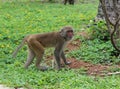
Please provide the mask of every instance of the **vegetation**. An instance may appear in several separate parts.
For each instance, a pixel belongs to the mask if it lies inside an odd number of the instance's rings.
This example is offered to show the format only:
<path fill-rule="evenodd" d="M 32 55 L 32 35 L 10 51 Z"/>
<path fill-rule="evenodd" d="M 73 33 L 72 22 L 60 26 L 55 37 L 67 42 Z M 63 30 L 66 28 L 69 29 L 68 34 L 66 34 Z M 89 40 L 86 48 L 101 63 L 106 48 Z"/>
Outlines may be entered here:
<path fill-rule="evenodd" d="M 44 72 L 37 70 L 34 66 L 34 64 L 31 65 L 27 71 L 23 67 L 24 63 L 26 60 L 26 47 L 23 47 L 23 48 L 19 53 L 16 58 L 12 59 L 11 55 L 13 51 L 18 45 L 21 41 L 24 36 L 33 33 L 41 33 L 53 31 L 56 31 L 62 27 L 66 25 L 72 25 L 75 29 L 75 34 L 76 34 L 81 31 L 82 28 L 85 28 L 96 15 L 97 10 L 98 2 L 92 2 L 80 4 L 77 4 L 73 6 L 69 5 L 63 6 L 65 5 L 54 3 L 43 3 L 45 4 L 38 2 L 30 2 L 24 1 L 26 2 L 8 2 L 0 3 L 0 16 L 0 83 L 3 84 L 13 87 L 24 87 L 27 89 L 64 89 L 85 89 L 83 88 L 90 89 L 119 89 L 120 87 L 119 76 L 111 76 L 102 78 L 98 77 L 94 78 L 95 77 L 84 75 L 86 74 L 81 74 L 81 70 L 80 69 L 76 70 L 70 69 L 72 70 L 68 70 L 64 69 L 58 72 L 59 71 L 53 70 L 49 70 Z M 110 55 L 113 50 L 113 49 L 109 40 L 108 41 L 104 41 L 100 39 L 99 40 L 100 34 L 102 37 L 102 33 L 98 32 L 97 35 L 95 34 L 92 40 L 88 40 L 82 39 L 83 43 L 80 49 L 77 50 L 72 53 L 76 59 L 80 60 L 81 59 L 86 61 L 90 61 L 94 63 L 117 63 L 120 61 L 119 56 L 114 56 Z M 85 30 L 91 33 L 93 28 L 99 31 L 101 30 L 98 30 L 102 25 L 99 28 L 98 25 L 92 25 L 95 23 L 92 23 L 90 27 Z M 76 36 L 75 39 L 81 38 L 82 37 Z"/>
<path fill-rule="evenodd" d="M 86 29 L 89 34 L 91 34 L 91 36 L 90 40 L 87 40 L 87 42 L 84 38 L 83 41 L 83 43 L 81 48 L 79 49 L 81 50 L 77 50 L 80 52 L 76 52 L 76 54 L 78 53 L 82 55 L 79 56 L 77 55 L 79 59 L 81 58 L 86 61 L 91 61 L 93 63 L 112 64 L 110 63 L 115 64 L 120 62 L 120 59 L 119 52 L 116 51 L 113 47 L 110 40 L 110 35 L 108 31 L 104 21 L 99 21 L 97 22 L 93 22 L 89 23 L 89 24 Z"/>

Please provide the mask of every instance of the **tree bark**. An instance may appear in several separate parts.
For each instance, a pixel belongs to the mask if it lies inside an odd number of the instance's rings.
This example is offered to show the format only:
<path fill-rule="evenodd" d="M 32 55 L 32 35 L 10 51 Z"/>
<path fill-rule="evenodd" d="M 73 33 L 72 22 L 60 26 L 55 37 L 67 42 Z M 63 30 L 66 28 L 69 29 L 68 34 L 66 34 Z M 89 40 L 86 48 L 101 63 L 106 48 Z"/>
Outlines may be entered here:
<path fill-rule="evenodd" d="M 116 23 L 115 22 L 118 17 L 115 15 L 117 15 L 113 7 L 113 0 L 105 0 L 105 5 L 107 12 L 109 18 L 112 23 Z M 103 11 L 101 5 L 100 1 L 99 3 L 97 16 L 97 20 L 102 19 L 104 20 L 105 19 Z M 116 6 L 120 11 L 120 0 L 115 0 L 116 4 Z"/>

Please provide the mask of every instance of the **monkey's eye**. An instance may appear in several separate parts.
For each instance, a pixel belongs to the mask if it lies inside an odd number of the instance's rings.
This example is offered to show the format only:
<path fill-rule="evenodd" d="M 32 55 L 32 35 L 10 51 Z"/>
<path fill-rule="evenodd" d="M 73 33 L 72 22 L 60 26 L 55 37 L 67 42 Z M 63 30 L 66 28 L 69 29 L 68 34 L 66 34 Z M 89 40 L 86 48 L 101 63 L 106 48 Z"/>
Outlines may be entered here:
<path fill-rule="evenodd" d="M 70 30 L 66 32 L 70 33 L 68 32 L 73 32 L 73 30 Z"/>

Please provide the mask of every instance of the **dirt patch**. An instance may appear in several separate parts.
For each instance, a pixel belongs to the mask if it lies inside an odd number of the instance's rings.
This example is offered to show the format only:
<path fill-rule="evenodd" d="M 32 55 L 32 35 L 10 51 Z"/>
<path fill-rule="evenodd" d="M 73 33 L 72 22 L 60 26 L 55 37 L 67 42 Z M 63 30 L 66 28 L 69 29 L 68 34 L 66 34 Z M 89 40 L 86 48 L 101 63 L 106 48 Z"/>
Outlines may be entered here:
<path fill-rule="evenodd" d="M 71 64 L 67 66 L 72 69 L 77 69 L 84 68 L 86 72 L 86 74 L 90 75 L 99 76 L 109 76 L 115 74 L 113 75 L 117 75 L 120 74 L 119 70 L 118 72 L 114 72 L 114 70 L 119 69 L 120 69 L 120 65 L 106 65 L 98 64 L 94 64 L 87 62 L 86 62 L 82 60 L 77 60 L 73 58 L 70 59 L 66 61 L 70 61 L 71 63 Z"/>
<path fill-rule="evenodd" d="M 96 64 L 91 64 L 93 63 L 86 62 L 82 60 L 77 60 L 74 58 L 69 58 L 71 59 L 66 60 L 72 63 L 69 65 L 65 66 L 64 62 L 61 63 L 62 67 L 66 67 L 70 69 L 84 69 L 85 72 L 83 72 L 89 75 L 98 76 L 106 76 L 103 74 L 111 73 L 111 70 L 109 69 L 113 68 L 111 69 L 116 68 L 120 68 L 120 65 L 113 66 L 111 65 L 112 66 L 108 65 Z M 48 65 L 52 67 L 52 63 L 53 57 L 52 56 L 47 58 L 51 58 L 46 60 L 45 59 L 45 63 Z"/>
<path fill-rule="evenodd" d="M 92 75 L 99 75 L 103 73 L 105 71 L 107 71 L 110 66 L 98 64 L 94 64 L 87 62 L 86 62 L 82 60 L 77 60 L 73 58 L 72 58 L 67 61 L 71 61 L 71 64 L 67 66 L 69 66 L 69 68 L 73 69 L 77 69 L 84 68 L 85 69 L 87 74 Z"/>

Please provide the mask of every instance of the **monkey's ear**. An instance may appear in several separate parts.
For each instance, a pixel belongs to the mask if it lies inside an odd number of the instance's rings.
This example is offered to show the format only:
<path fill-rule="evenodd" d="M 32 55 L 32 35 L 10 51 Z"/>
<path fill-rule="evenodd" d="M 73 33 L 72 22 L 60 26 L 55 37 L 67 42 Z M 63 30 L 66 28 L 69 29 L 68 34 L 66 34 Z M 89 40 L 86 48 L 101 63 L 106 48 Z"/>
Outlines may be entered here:
<path fill-rule="evenodd" d="M 63 38 L 65 35 L 65 33 L 63 27 L 60 31 L 60 34 Z"/>

